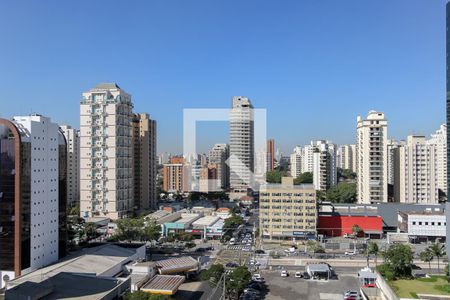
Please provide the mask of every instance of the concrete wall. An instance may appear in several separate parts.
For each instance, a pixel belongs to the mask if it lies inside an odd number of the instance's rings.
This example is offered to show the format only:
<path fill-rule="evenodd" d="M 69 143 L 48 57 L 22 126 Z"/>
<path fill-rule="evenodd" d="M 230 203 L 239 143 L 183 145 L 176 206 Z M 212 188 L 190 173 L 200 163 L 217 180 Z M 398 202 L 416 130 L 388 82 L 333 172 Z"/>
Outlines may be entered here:
<path fill-rule="evenodd" d="M 379 273 L 375 271 L 375 272 L 377 276 L 377 284 L 381 291 L 381 295 L 383 300 L 399 300 L 399 298 L 388 284 L 384 279 Z"/>

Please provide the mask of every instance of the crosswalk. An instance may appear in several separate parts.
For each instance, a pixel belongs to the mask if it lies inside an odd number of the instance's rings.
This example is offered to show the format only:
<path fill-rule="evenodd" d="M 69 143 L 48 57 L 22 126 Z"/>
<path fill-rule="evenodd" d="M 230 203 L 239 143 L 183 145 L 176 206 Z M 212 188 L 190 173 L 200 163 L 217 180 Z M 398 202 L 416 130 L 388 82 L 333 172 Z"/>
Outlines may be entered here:
<path fill-rule="evenodd" d="M 230 245 L 226 247 L 228 248 L 226 249 L 230 250 L 241 251 L 248 252 L 252 250 L 252 247 L 244 245 Z"/>

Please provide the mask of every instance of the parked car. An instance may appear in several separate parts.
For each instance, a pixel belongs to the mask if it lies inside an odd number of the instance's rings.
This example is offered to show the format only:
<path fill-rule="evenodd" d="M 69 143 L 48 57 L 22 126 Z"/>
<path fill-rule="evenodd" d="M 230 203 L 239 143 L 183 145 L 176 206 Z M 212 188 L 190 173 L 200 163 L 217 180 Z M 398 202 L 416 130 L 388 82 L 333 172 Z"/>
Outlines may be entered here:
<path fill-rule="evenodd" d="M 344 300 L 360 300 L 361 298 L 358 292 L 356 291 L 347 291 L 344 295 Z"/>
<path fill-rule="evenodd" d="M 233 262 L 228 262 L 225 266 L 229 268 L 235 268 L 239 266 L 237 263 Z"/>
<path fill-rule="evenodd" d="M 289 275 L 288 271 L 284 270 L 282 270 L 280 274 L 282 278 L 283 277 L 288 277 Z"/>
<path fill-rule="evenodd" d="M 345 251 L 345 255 L 348 256 L 353 256 L 357 254 L 355 250 L 351 251 Z"/>
<path fill-rule="evenodd" d="M 255 250 L 255 254 L 265 254 L 265 251 L 263 250 Z"/>
<path fill-rule="evenodd" d="M 295 278 L 303 278 L 303 276 L 302 272 L 298 271 L 295 273 Z"/>

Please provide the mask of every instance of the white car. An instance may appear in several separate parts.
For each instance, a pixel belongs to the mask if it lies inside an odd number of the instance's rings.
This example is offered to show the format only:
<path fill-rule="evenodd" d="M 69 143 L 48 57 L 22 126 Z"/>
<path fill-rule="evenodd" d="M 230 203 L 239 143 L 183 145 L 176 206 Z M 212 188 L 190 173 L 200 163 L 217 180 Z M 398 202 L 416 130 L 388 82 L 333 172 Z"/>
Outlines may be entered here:
<path fill-rule="evenodd" d="M 255 273 L 254 275 L 253 273 L 252 279 L 260 279 L 261 277 L 261 275 L 257 273 Z"/>
<path fill-rule="evenodd" d="M 283 277 L 288 277 L 289 275 L 289 274 L 286 270 L 282 270 L 280 274 L 282 278 Z"/>
<path fill-rule="evenodd" d="M 347 251 L 346 250 L 345 255 L 350 256 L 352 256 L 358 254 L 354 251 Z"/>
<path fill-rule="evenodd" d="M 303 276 L 301 272 L 297 271 L 295 274 L 295 278 L 302 278 Z"/>

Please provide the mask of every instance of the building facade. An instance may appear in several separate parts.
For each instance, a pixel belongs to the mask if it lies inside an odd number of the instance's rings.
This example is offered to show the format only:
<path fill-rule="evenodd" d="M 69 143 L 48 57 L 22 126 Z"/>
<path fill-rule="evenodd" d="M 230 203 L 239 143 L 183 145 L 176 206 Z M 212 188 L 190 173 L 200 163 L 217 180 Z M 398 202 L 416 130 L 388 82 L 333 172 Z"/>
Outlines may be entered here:
<path fill-rule="evenodd" d="M 441 192 L 446 193 L 447 189 L 447 142 L 446 144 L 447 138 L 447 128 L 446 124 L 442 124 L 438 130 L 433 134 L 432 133 L 431 138 L 427 142 L 427 143 L 435 146 L 436 150 L 436 160 L 437 185 Z"/>
<path fill-rule="evenodd" d="M 103 83 L 84 93 L 80 105 L 80 215 L 84 218 L 100 216 L 115 219 L 126 217 L 133 209 L 134 204 L 133 181 L 133 169 L 132 120 L 132 106 L 131 96 L 114 83 Z"/>
<path fill-rule="evenodd" d="M 388 184 L 393 185 L 394 185 L 395 164 L 396 150 L 399 146 L 400 144 L 402 144 L 397 141 L 392 139 L 388 139 L 387 142 L 387 180 Z"/>
<path fill-rule="evenodd" d="M 147 113 L 141 113 L 139 114 L 134 114 L 132 122 L 133 132 L 133 146 L 134 186 L 134 206 L 139 210 L 157 209 L 156 178 L 157 171 L 156 144 L 156 121 L 151 119 Z"/>
<path fill-rule="evenodd" d="M 338 148 L 337 153 L 337 167 L 341 169 L 347 169 L 353 171 L 351 172 L 356 172 L 356 145 L 342 145 Z"/>
<path fill-rule="evenodd" d="M 75 129 L 67 125 L 63 125 L 59 127 L 63 133 L 67 143 L 67 200 L 69 205 L 73 205 L 79 202 L 80 198 L 80 190 L 79 181 L 80 177 L 79 173 L 80 169 L 80 159 L 79 130 Z"/>
<path fill-rule="evenodd" d="M 408 136 L 406 144 L 398 146 L 395 152 L 395 160 L 394 196 L 396 202 L 427 204 L 437 204 L 439 200 L 439 189 L 437 185 L 436 154 L 436 147 L 432 144 L 428 144 L 424 136 L 416 136 Z"/>
<path fill-rule="evenodd" d="M 309 184 L 303 185 L 293 185 L 293 177 L 282 177 L 282 184 L 268 185 L 260 188 L 260 199 L 259 203 L 260 213 L 260 234 L 263 239 L 288 239 L 297 238 L 302 239 L 315 236 L 316 232 L 317 213 L 316 202 L 316 192 L 313 185 Z"/>
<path fill-rule="evenodd" d="M 163 164 L 163 191 L 173 193 L 180 193 L 186 190 L 185 187 L 185 175 L 186 169 L 183 157 L 171 157 L 168 164 Z"/>
<path fill-rule="evenodd" d="M 446 218 L 445 214 L 441 211 L 436 212 L 434 211 L 424 211 L 422 212 L 398 212 L 398 218 L 399 222 L 398 227 L 398 232 L 408 233 L 409 239 L 421 239 L 419 240 L 427 239 L 425 240 L 431 239 L 433 240 L 438 237 L 446 237 Z"/>
<path fill-rule="evenodd" d="M 388 122 L 383 112 L 369 111 L 367 118 L 357 117 L 357 143 L 356 147 L 357 155 L 357 185 L 358 203 L 375 203 L 388 201 L 387 188 L 388 181 L 387 154 L 387 134 Z"/>
<path fill-rule="evenodd" d="M 337 178 L 336 155 L 336 145 L 328 141 L 320 140 L 313 142 L 314 149 L 313 150 L 313 183 L 316 190 L 325 191 L 337 184 Z"/>
<path fill-rule="evenodd" d="M 199 191 L 203 193 L 213 192 L 219 190 L 219 186 L 218 173 L 217 165 L 209 163 L 205 166 L 203 166 L 200 172 L 200 174 Z"/>
<path fill-rule="evenodd" d="M 270 139 L 268 140 L 267 141 L 267 156 L 266 171 L 269 172 L 274 171 L 275 167 L 275 141 L 274 139 Z"/>
<path fill-rule="evenodd" d="M 253 106 L 249 98 L 238 96 L 232 98 L 232 108 L 230 114 L 230 184 L 231 192 L 230 197 L 236 199 L 246 195 L 253 185 L 254 179 L 253 173 L 254 171 L 254 117 Z"/>
<path fill-rule="evenodd" d="M 66 254 L 67 240 L 66 218 L 67 198 L 66 188 L 67 184 L 67 143 L 57 124 L 53 122 L 48 118 L 35 114 L 34 115 L 14 117 L 12 121 L 0 119 L 0 270 L 0 288 L 9 280 L 53 263 Z"/>
<path fill-rule="evenodd" d="M 303 154 L 303 150 L 301 146 L 296 146 L 293 152 L 290 157 L 290 169 L 291 175 L 294 179 L 299 177 L 301 175 L 302 171 Z"/>
<path fill-rule="evenodd" d="M 217 169 L 217 176 L 218 184 L 217 186 L 223 189 L 227 189 L 229 185 L 229 168 L 226 162 L 229 156 L 229 146 L 226 144 L 215 144 L 211 150 L 209 151 L 208 156 L 209 163 L 215 164 Z"/>

